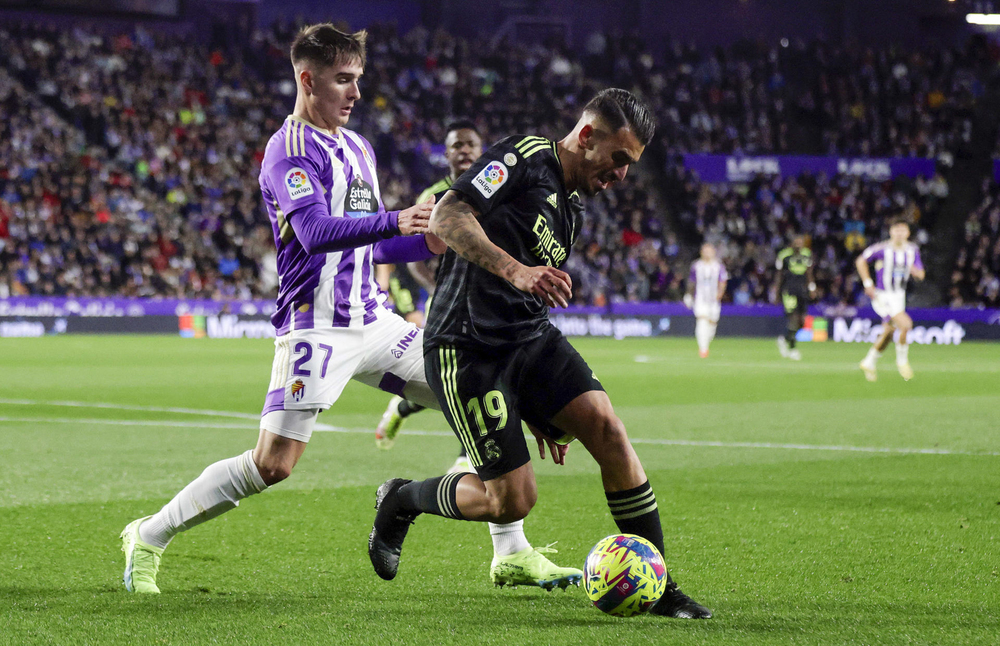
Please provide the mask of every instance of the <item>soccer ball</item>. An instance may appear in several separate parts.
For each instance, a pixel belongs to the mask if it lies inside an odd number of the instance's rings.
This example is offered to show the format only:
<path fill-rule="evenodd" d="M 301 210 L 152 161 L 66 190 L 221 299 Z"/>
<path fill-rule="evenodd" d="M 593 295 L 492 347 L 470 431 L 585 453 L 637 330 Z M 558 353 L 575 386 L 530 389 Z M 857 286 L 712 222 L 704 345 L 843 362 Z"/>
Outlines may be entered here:
<path fill-rule="evenodd" d="M 599 610 L 614 616 L 627 617 L 646 612 L 660 599 L 664 592 L 667 580 L 667 571 L 661 554 L 650 542 L 636 535 L 622 534 L 608 536 L 597 543 L 590 552 L 586 560 L 583 578 L 585 590 L 588 597 Z"/>

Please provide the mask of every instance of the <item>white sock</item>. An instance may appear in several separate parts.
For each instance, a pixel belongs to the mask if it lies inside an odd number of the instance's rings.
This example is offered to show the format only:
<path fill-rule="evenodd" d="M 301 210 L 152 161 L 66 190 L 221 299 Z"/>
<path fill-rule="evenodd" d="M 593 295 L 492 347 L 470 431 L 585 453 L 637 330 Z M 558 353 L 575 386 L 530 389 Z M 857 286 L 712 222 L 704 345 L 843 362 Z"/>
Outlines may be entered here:
<path fill-rule="evenodd" d="M 523 520 L 519 520 L 511 523 L 503 524 L 488 523 L 493 543 L 495 556 L 507 556 L 531 547 L 523 531 Z"/>
<path fill-rule="evenodd" d="M 707 352 L 709 348 L 710 339 L 710 325 L 706 319 L 698 318 L 696 322 L 696 338 L 700 351 Z"/>
<path fill-rule="evenodd" d="M 708 322 L 708 341 L 709 343 L 714 340 L 718 324 L 717 322 Z M 706 347 L 707 350 L 707 344 Z"/>
<path fill-rule="evenodd" d="M 896 361 L 897 365 L 904 365 L 908 364 L 908 344 L 897 343 L 895 344 L 896 356 Z"/>
<path fill-rule="evenodd" d="M 142 523 L 138 529 L 141 540 L 156 547 L 164 548 L 175 535 L 218 516 L 236 507 L 241 499 L 260 492 L 267 488 L 252 458 L 252 449 L 241 455 L 217 462 L 207 467 L 202 474 L 183 489 L 157 513 Z"/>
<path fill-rule="evenodd" d="M 882 353 L 876 350 L 876 349 L 873 345 L 869 350 L 864 360 L 864 362 L 871 365 L 875 365 L 877 361 L 882 355 Z"/>

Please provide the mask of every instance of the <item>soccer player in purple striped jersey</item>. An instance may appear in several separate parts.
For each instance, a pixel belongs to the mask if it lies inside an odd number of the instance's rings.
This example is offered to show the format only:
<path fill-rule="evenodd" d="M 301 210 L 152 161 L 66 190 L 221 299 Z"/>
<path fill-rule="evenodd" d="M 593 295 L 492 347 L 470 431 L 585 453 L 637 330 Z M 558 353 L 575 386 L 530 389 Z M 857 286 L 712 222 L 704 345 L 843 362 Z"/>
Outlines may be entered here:
<path fill-rule="evenodd" d="M 296 107 L 266 147 L 259 180 L 278 251 L 279 294 L 272 321 L 276 329 L 275 356 L 256 448 L 211 465 L 154 515 L 132 521 L 121 534 L 126 560 L 124 582 L 130 592 L 159 593 L 156 577 L 162 552 L 175 535 L 238 506 L 239 501 L 287 478 L 304 451 L 319 413 L 334 405 L 350 378 L 430 407 L 440 408 L 425 378 L 422 331 L 385 307 L 386 296 L 375 283 L 374 263 L 402 263 L 425 260 L 446 250 L 443 241 L 427 233 L 432 201 L 397 212 L 386 212 L 382 204 L 373 150 L 365 139 L 345 127 L 360 93 L 359 82 L 364 70 L 366 32 L 346 34 L 327 24 L 317 24 L 302 29 L 290 48 L 297 86 Z M 494 542 L 525 540 L 520 524 L 502 527 Z M 558 569 L 542 557 L 536 560 Z"/>
<path fill-rule="evenodd" d="M 912 320 L 905 310 L 906 287 L 910 276 L 922 281 L 926 276 L 918 247 L 908 240 L 911 231 L 908 222 L 902 217 L 892 219 L 889 231 L 890 239 L 870 246 L 856 259 L 856 267 L 875 312 L 882 317 L 883 331 L 859 365 L 868 380 L 873 382 L 877 380 L 876 362 L 898 329 L 899 335 L 895 343 L 897 368 L 904 380 L 909 380 L 914 376 L 908 360 L 908 334 L 913 326 Z M 873 281 L 869 268 L 869 262 L 874 264 L 876 274 Z"/>
<path fill-rule="evenodd" d="M 685 305 L 693 310 L 696 320 L 695 334 L 701 358 L 708 358 L 710 342 L 714 339 L 721 311 L 721 301 L 725 293 L 728 277 L 727 269 L 716 257 L 716 251 L 713 245 L 706 243 L 701 246 L 700 257 L 692 265 L 684 301 Z"/>

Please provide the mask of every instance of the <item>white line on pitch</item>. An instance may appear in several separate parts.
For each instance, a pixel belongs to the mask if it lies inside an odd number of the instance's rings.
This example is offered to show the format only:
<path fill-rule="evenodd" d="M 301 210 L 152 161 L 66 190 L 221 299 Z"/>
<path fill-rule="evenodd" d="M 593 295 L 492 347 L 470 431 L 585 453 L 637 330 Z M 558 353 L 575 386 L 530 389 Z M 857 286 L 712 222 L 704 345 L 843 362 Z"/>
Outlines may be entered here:
<path fill-rule="evenodd" d="M 947 449 L 927 448 L 869 447 L 845 445 L 819 445 L 780 443 L 705 441 L 658 439 L 630 438 L 633 444 L 643 444 L 700 447 L 772 449 L 793 450 L 832 451 L 895 454 L 967 455 L 1000 456 L 1000 452 L 989 452 L 959 451 Z"/>
<path fill-rule="evenodd" d="M 844 445 L 820 445 L 773 443 L 705 441 L 637 438 L 632 438 L 632 443 L 652 445 L 721 448 L 738 448 L 868 453 L 881 454 L 916 454 L 939 455 L 988 456 L 1000 456 L 1000 452 L 990 452 L 962 451 L 933 448 L 868 447 Z M 134 420 L 74 418 L 54 418 L 0 417 L 0 423 L 94 424 L 99 425 L 232 429 L 249 430 L 257 427 L 244 424 L 209 423 L 178 421 Z M 372 434 L 372 428 L 348 428 L 317 424 L 316 431 L 352 434 Z M 453 433 L 437 431 L 405 430 L 402 434 L 417 436 L 452 437 Z"/>
<path fill-rule="evenodd" d="M 205 416 L 228 417 L 242 419 L 259 420 L 261 415 L 236 412 L 174 407 L 162 407 L 120 404 L 99 402 L 59 401 L 48 401 L 0 398 L 0 404 L 21 405 L 34 405 L 64 407 L 87 408 L 155 412 L 165 412 Z"/>

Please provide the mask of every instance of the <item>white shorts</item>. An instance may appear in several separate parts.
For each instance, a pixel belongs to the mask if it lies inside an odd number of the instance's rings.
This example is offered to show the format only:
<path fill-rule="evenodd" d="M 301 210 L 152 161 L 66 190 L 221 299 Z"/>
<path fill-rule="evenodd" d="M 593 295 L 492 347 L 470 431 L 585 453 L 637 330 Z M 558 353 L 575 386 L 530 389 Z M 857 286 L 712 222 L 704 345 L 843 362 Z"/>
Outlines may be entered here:
<path fill-rule="evenodd" d="M 872 306 L 876 313 L 885 321 L 905 311 L 905 292 L 897 291 L 892 292 L 880 290 L 876 290 L 875 298 L 872 301 Z"/>
<path fill-rule="evenodd" d="M 718 301 L 712 302 L 700 302 L 696 301 L 694 305 L 693 311 L 696 318 L 706 318 L 716 323 L 719 320 L 721 311 L 721 306 Z"/>
<path fill-rule="evenodd" d="M 309 439 L 316 414 L 331 407 L 336 402 L 351 378 L 387 392 L 402 396 L 424 406 L 440 409 L 437 400 L 427 383 L 424 371 L 423 344 L 423 331 L 394 313 L 385 312 L 374 322 L 362 327 L 295 330 L 275 339 L 275 353 L 270 382 L 262 414 L 261 428 L 289 438 L 305 442 Z M 312 416 L 284 415 L 284 411 L 312 411 Z"/>

